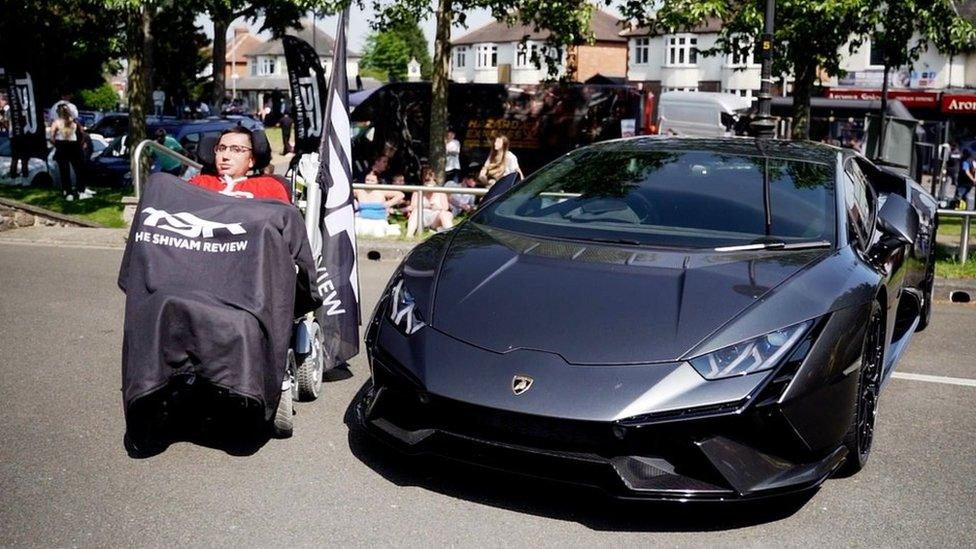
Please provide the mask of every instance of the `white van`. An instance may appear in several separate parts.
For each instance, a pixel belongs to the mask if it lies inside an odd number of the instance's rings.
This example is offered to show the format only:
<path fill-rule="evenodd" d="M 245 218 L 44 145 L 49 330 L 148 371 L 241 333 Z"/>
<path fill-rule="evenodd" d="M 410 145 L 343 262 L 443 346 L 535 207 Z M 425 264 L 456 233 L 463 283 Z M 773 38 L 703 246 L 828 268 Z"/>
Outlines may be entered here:
<path fill-rule="evenodd" d="M 696 136 L 721 136 L 734 135 L 734 127 L 740 116 L 747 114 L 751 109 L 753 99 L 728 93 L 706 92 L 665 92 L 661 96 L 658 108 L 658 121 L 659 133 L 663 135 Z"/>

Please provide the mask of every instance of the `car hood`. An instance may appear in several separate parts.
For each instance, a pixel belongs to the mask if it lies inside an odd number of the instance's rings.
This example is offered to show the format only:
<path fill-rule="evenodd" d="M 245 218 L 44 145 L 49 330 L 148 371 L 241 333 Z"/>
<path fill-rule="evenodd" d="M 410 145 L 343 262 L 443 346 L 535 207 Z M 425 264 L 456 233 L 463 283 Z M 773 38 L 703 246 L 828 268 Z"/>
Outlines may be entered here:
<path fill-rule="evenodd" d="M 439 331 L 470 344 L 501 353 L 524 349 L 555 353 L 571 364 L 625 364 L 675 361 L 793 275 L 829 253 L 824 249 L 784 252 L 694 252 L 612 246 L 539 239 L 470 223 L 459 227 L 443 257 L 436 281 L 430 324 Z"/>

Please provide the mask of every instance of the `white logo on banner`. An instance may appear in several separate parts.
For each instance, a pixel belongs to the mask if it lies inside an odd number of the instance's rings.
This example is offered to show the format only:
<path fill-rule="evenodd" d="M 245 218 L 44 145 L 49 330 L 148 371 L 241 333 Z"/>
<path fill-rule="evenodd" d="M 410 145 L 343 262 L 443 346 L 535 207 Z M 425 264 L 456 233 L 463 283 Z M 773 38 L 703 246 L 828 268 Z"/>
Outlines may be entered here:
<path fill-rule="evenodd" d="M 145 220 L 144 225 L 158 228 L 176 233 L 189 238 L 213 238 L 216 230 L 223 229 L 234 235 L 246 234 L 245 228 L 239 223 L 232 223 L 228 224 L 206 220 L 187 212 L 180 212 L 171 214 L 163 210 L 147 207 L 141 212 L 149 214 Z"/>

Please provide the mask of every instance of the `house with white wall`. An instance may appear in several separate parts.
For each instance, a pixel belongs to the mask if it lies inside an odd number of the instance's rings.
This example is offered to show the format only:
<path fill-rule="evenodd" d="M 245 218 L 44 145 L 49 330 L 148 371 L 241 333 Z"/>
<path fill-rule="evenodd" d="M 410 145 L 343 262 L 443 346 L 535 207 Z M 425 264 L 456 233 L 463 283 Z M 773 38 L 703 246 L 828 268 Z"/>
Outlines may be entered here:
<path fill-rule="evenodd" d="M 455 82 L 537 84 L 549 78 L 545 56 L 557 57 L 558 71 L 555 77 L 567 77 L 571 80 L 582 82 L 598 74 L 612 78 L 626 77 L 626 38 L 620 36 L 620 19 L 599 9 L 594 9 L 591 26 L 595 39 L 595 43 L 568 47 L 560 52 L 544 44 L 551 34 L 548 30 L 536 30 L 526 25 L 509 25 L 500 21 L 493 21 L 452 41 L 450 78 Z"/>
<path fill-rule="evenodd" d="M 619 33 L 628 40 L 627 81 L 641 85 L 656 95 L 666 91 L 703 91 L 732 93 L 745 97 L 753 97 L 758 94 L 760 83 L 760 65 L 752 52 L 744 55 L 738 53 L 706 56 L 701 53 L 715 47 L 722 27 L 721 20 L 709 19 L 703 24 L 686 31 L 653 35 L 645 28 L 630 28 Z"/>

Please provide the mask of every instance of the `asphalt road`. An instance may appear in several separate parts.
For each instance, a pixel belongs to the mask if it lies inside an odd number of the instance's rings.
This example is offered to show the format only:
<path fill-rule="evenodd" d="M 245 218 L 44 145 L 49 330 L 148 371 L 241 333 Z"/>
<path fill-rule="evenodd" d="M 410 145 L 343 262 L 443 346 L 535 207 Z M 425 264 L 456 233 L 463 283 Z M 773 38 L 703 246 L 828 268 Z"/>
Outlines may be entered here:
<path fill-rule="evenodd" d="M 352 431 L 342 422 L 350 401 L 368 378 L 364 356 L 352 360 L 350 376 L 330 382 L 317 402 L 299 405 L 295 437 L 239 452 L 180 441 L 152 459 L 132 459 L 124 452 L 119 360 L 121 347 L 123 296 L 114 284 L 121 253 L 115 250 L 0 244 L 0 446 L 0 546 L 431 546 L 595 546 L 601 544 L 759 546 L 976 546 L 976 387 L 893 379 L 882 396 L 875 448 L 866 470 L 853 477 L 832 479 L 809 497 L 757 505 L 670 505 L 609 502 L 598 492 L 519 478 L 430 459 L 409 459 L 392 454 Z M 898 371 L 976 379 L 976 307 L 939 303 L 930 329 L 915 338 Z M 394 265 L 393 261 L 363 261 L 361 275 L 366 315 Z"/>

